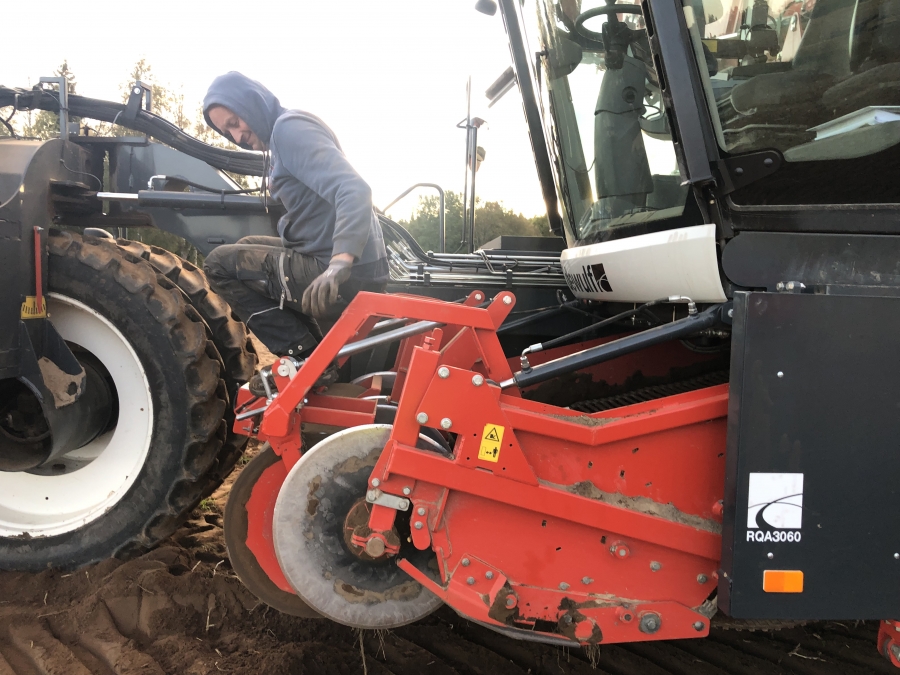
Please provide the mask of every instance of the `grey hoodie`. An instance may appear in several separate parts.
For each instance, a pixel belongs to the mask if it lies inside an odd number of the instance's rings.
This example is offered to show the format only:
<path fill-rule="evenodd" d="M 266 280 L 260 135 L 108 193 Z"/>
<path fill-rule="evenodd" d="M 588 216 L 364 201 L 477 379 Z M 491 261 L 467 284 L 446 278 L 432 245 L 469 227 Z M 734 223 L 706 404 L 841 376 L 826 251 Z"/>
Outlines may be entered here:
<path fill-rule="evenodd" d="M 237 72 L 230 72 L 215 79 L 209 89 L 203 103 L 204 117 L 214 130 L 207 111 L 215 105 L 225 106 L 239 116 L 269 149 L 272 162 L 269 184 L 271 195 L 282 203 L 287 211 L 278 222 L 278 231 L 286 247 L 316 257 L 323 270 L 335 254 L 350 253 L 356 258 L 351 275 L 361 280 L 387 281 L 388 269 L 382 232 L 372 205 L 371 189 L 348 162 L 336 137 L 323 121 L 306 112 L 285 109 L 268 89 L 261 84 Z"/>

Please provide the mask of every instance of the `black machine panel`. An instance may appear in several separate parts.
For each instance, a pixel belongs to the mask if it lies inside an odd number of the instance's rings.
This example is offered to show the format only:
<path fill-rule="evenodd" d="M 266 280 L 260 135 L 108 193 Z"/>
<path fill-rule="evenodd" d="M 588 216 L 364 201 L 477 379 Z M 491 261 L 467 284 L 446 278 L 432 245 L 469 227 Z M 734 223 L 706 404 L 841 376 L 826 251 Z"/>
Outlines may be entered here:
<path fill-rule="evenodd" d="M 719 606 L 728 615 L 738 618 L 824 619 L 883 619 L 900 613 L 900 307 L 900 298 L 806 294 L 735 293 L 722 564 L 718 588 Z"/>

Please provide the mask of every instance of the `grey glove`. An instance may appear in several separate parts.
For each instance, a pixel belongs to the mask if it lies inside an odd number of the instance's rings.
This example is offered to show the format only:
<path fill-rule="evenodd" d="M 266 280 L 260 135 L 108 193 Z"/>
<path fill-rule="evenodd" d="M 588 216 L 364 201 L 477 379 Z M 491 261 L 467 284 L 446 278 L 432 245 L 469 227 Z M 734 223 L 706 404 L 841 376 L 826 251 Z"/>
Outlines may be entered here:
<path fill-rule="evenodd" d="M 305 290 L 302 297 L 301 306 L 303 313 L 319 318 L 325 317 L 328 310 L 337 300 L 340 285 L 350 278 L 352 263 L 346 260 L 338 259 L 332 259 L 328 268 L 314 280 Z"/>

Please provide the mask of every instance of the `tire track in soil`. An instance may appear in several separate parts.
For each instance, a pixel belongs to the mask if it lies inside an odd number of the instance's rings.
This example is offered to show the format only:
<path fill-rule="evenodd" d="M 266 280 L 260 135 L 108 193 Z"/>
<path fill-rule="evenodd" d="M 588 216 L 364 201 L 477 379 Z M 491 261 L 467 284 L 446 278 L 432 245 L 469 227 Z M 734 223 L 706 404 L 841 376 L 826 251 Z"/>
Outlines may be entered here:
<path fill-rule="evenodd" d="M 256 675 L 355 675 L 363 672 L 361 641 L 368 675 L 688 675 L 865 675 L 897 672 L 876 653 L 874 624 L 818 623 L 777 632 L 715 631 L 706 639 L 609 645 L 586 651 L 513 640 L 465 620 L 446 607 L 419 623 L 386 632 L 358 632 L 324 620 L 308 620 L 285 616 L 260 604 L 241 584 L 228 564 L 221 528 L 221 512 L 233 477 L 169 539 L 155 550 L 128 562 L 109 560 L 68 575 L 50 569 L 37 574 L 0 572 L 0 675 Z"/>

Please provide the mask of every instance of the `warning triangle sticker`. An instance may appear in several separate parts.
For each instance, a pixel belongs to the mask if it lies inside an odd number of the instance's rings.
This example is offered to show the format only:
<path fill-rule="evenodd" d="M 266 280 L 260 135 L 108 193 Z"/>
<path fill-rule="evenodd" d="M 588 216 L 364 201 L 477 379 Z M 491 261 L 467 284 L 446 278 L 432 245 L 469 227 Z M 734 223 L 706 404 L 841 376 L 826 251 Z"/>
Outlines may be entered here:
<path fill-rule="evenodd" d="M 484 436 L 484 440 L 488 440 L 492 441 L 499 442 L 500 440 L 496 427 L 494 427 Z"/>

